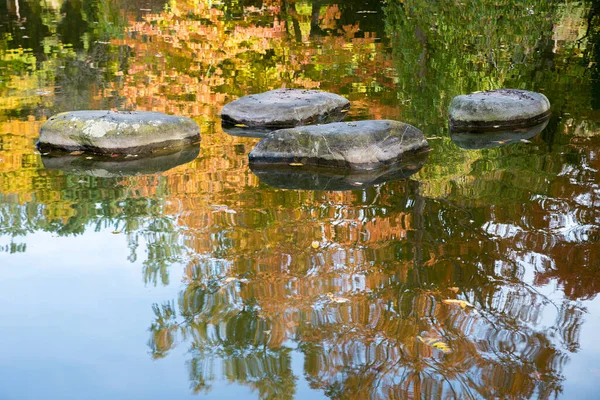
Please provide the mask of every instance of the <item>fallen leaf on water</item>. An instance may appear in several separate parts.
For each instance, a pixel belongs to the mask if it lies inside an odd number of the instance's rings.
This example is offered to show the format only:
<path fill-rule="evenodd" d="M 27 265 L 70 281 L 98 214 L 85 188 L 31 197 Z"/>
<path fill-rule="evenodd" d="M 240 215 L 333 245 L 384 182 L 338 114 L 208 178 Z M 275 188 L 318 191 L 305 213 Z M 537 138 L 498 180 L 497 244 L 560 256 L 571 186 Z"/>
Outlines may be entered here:
<path fill-rule="evenodd" d="M 443 303 L 450 305 L 457 305 L 461 307 L 462 308 L 464 308 L 468 306 L 471 307 L 473 307 L 473 305 L 467 301 L 463 300 L 450 299 L 446 299 L 442 301 L 444 302 Z"/>
<path fill-rule="evenodd" d="M 456 293 L 458 293 L 459 289 L 458 287 L 449 287 L 448 289 L 453 292 Z"/>
<path fill-rule="evenodd" d="M 444 138 L 440 136 L 432 136 L 434 137 L 430 137 L 426 138 L 427 140 L 442 139 Z"/>
<path fill-rule="evenodd" d="M 228 283 L 237 281 L 237 278 L 232 277 L 228 277 L 225 279 L 225 283 Z"/>
<path fill-rule="evenodd" d="M 524 139 L 519 140 L 523 143 L 532 143 L 530 140 Z"/>
<path fill-rule="evenodd" d="M 235 124 L 235 127 L 247 128 L 248 126 L 244 124 Z"/>
<path fill-rule="evenodd" d="M 318 241 L 314 241 L 311 243 L 311 247 L 315 249 L 318 249 L 320 245 Z"/>
<path fill-rule="evenodd" d="M 303 164 L 301 163 L 289 163 L 289 166 L 303 166 Z"/>
<path fill-rule="evenodd" d="M 346 298 L 342 297 L 337 297 L 335 296 L 331 293 L 327 293 L 327 297 L 328 297 L 330 301 L 337 303 L 343 303 L 350 302 L 350 300 Z"/>
<path fill-rule="evenodd" d="M 417 339 L 420 341 L 445 353 L 447 353 L 451 352 L 450 346 L 441 340 L 442 339 L 436 338 L 424 338 L 420 336 L 417 336 Z"/>
<path fill-rule="evenodd" d="M 267 335 L 270 335 L 271 331 L 272 330 L 266 330 L 263 332 Z"/>
<path fill-rule="evenodd" d="M 349 112 L 350 111 L 346 109 L 347 110 L 343 110 L 340 112 L 345 113 Z"/>
<path fill-rule="evenodd" d="M 119 234 L 122 232 L 120 231 L 113 231 L 112 234 Z"/>
<path fill-rule="evenodd" d="M 84 157 L 89 160 L 94 158 L 90 156 L 88 157 Z"/>
<path fill-rule="evenodd" d="M 511 141 L 509 140 L 503 140 L 501 141 L 494 141 L 496 142 L 494 143 L 503 144 Z"/>
<path fill-rule="evenodd" d="M 83 151 L 74 151 L 70 152 L 70 155 L 80 155 L 84 153 Z"/>

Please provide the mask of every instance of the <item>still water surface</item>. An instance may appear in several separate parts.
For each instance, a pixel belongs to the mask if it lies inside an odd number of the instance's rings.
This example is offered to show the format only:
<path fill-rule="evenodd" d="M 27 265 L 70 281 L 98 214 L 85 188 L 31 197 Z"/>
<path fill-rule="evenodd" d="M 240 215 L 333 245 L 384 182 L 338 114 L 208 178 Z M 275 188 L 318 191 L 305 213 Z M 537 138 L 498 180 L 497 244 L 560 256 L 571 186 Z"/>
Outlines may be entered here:
<path fill-rule="evenodd" d="M 0 399 L 298 398 L 375 399 L 431 398 L 594 399 L 600 390 L 600 174 L 600 5 L 595 1 L 501 0 L 430 1 L 188 0 L 10 0 L 0 3 L 0 358 Z M 281 87 L 317 88 L 341 94 L 353 102 L 349 120 L 388 118 L 409 122 L 425 131 L 432 148 L 426 161 L 413 164 L 410 178 L 389 180 L 372 177 L 308 177 L 296 172 L 277 176 L 252 172 L 246 156 L 258 140 L 224 133 L 218 116 L 222 105 L 240 96 Z M 34 149 L 40 126 L 52 114 L 77 109 L 151 110 L 190 116 L 202 126 L 201 146 L 148 165 L 131 158 L 115 163 L 77 158 L 50 160 Z M 545 92 L 553 106 L 553 116 L 540 134 L 476 144 L 454 141 L 447 129 L 447 105 L 454 95 L 502 86 Z M 353 190 L 321 190 L 332 180 Z"/>

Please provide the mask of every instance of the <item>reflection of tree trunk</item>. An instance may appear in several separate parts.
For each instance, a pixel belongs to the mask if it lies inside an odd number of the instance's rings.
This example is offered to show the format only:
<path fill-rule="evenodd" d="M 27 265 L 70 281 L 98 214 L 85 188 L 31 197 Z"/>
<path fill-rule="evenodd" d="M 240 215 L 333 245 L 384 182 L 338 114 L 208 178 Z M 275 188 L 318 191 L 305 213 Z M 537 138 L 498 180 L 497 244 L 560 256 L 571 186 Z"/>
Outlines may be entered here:
<path fill-rule="evenodd" d="M 420 272 L 423 265 L 423 240 L 425 228 L 424 216 L 425 200 L 420 194 L 419 188 L 416 188 L 415 193 L 415 201 L 413 211 L 413 228 L 415 232 L 414 247 L 414 259 L 413 263 L 414 267 L 413 269 L 414 273 L 415 285 L 421 285 Z"/>
<path fill-rule="evenodd" d="M 319 15 L 321 6 L 321 2 L 317 0 L 313 0 L 312 5 L 311 19 L 310 32 L 310 37 L 322 36 L 323 33 L 320 27 L 319 22 Z"/>
<path fill-rule="evenodd" d="M 286 11 L 287 15 L 291 17 L 294 31 L 294 36 L 297 42 L 302 42 L 302 34 L 299 23 L 298 18 L 298 14 L 295 5 L 295 0 L 290 1 L 284 0 L 283 3 L 283 7 Z M 288 31 L 289 34 L 289 28 Z"/>
<path fill-rule="evenodd" d="M 422 46 L 422 51 L 419 57 L 419 62 L 418 60 L 419 68 L 419 75 L 422 80 L 418 83 L 422 86 L 425 82 L 426 75 L 427 69 L 427 37 L 424 31 L 418 26 L 416 26 L 415 31 L 415 37 Z"/>

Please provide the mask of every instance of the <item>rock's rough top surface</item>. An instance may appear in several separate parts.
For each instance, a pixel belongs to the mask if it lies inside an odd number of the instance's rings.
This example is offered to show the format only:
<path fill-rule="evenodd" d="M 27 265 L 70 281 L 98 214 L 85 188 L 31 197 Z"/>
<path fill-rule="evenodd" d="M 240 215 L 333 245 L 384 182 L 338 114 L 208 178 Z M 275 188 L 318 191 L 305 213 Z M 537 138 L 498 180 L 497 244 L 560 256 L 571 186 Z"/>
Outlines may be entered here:
<path fill-rule="evenodd" d="M 144 156 L 134 157 L 121 156 L 117 157 L 111 157 L 104 155 L 94 155 L 92 158 L 85 154 L 77 155 L 65 154 L 57 155 L 42 155 L 42 161 L 46 169 L 53 170 L 59 170 L 71 174 L 106 178 L 128 176 L 143 175 L 160 173 L 176 167 L 190 162 L 197 158 L 200 152 L 200 146 L 197 144 L 182 149 L 152 153 Z"/>
<path fill-rule="evenodd" d="M 278 129 L 318 123 L 338 122 L 344 119 L 345 113 L 350 108 L 350 102 L 343 97 L 335 94 L 314 90 L 288 89 L 284 88 L 242 97 L 224 106 L 221 112 L 222 121 L 227 124 L 241 124 L 251 127 L 260 127 Z"/>
<path fill-rule="evenodd" d="M 511 89 L 499 89 L 490 91 L 480 92 L 455 97 L 451 102 L 449 109 L 450 125 L 455 129 L 495 129 L 509 127 L 529 126 L 538 124 L 550 116 L 550 101 L 542 94 L 528 91 Z"/>
<path fill-rule="evenodd" d="M 200 134 L 198 125 L 192 120 L 188 118 L 153 112 L 134 111 L 130 112 L 117 112 L 102 110 L 88 110 L 62 113 L 52 117 L 42 126 L 38 146 L 41 151 L 59 150 L 68 151 L 81 151 L 104 154 L 140 154 L 149 153 L 165 149 L 184 147 L 199 140 Z"/>
<path fill-rule="evenodd" d="M 341 122 L 322 125 L 306 126 L 275 131 L 259 142 L 249 155 L 250 163 L 269 163 L 273 164 L 296 163 L 313 166 L 336 167 L 364 170 L 371 169 L 396 162 L 404 155 L 426 148 L 428 144 L 420 130 L 408 124 L 396 121 L 385 120 L 375 121 Z"/>

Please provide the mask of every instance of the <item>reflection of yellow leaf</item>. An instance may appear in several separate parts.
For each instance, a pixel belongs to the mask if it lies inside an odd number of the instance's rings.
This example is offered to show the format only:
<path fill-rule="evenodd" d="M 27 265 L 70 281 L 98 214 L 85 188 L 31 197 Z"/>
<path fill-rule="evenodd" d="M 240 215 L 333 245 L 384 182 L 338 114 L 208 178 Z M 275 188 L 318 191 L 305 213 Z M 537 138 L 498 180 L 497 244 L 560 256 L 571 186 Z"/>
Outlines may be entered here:
<path fill-rule="evenodd" d="M 243 124 L 239 123 L 241 124 L 235 124 L 235 127 L 239 127 L 244 128 L 248 127 L 247 125 Z"/>
<path fill-rule="evenodd" d="M 450 305 L 457 305 L 461 307 L 462 308 L 464 308 L 468 306 L 471 307 L 473 307 L 473 305 L 467 301 L 463 300 L 450 299 L 446 299 L 442 301 L 444 302 L 443 303 Z"/>
<path fill-rule="evenodd" d="M 335 296 L 331 293 L 327 293 L 327 296 L 331 302 L 340 303 L 346 303 L 350 301 L 349 299 L 343 297 L 339 297 Z"/>
<path fill-rule="evenodd" d="M 449 346 L 439 338 L 424 338 L 420 336 L 417 336 L 417 339 L 424 343 L 441 351 L 445 353 L 447 353 L 451 352 L 451 350 Z"/>

